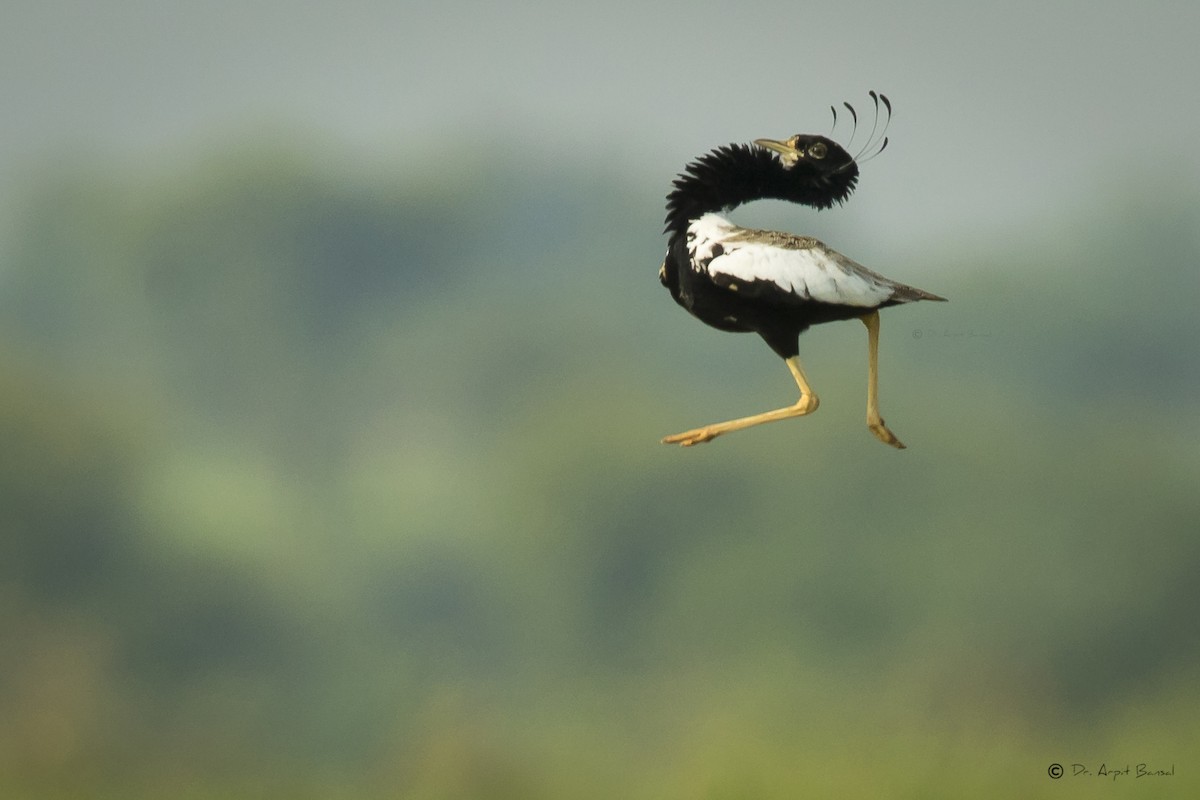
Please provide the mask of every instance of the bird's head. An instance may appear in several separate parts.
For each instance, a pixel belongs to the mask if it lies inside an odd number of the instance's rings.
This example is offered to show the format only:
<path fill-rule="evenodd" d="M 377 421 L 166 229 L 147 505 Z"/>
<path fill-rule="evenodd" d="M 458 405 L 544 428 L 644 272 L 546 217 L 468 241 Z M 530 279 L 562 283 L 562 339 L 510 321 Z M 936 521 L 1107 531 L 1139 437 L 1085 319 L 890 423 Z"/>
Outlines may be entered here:
<path fill-rule="evenodd" d="M 756 139 L 755 144 L 776 154 L 782 168 L 790 170 L 802 162 L 818 173 L 834 173 L 857 168 L 854 158 L 839 144 L 824 136 L 809 134 L 796 134 L 788 139 L 781 141 L 770 139 Z"/>
<path fill-rule="evenodd" d="M 797 134 L 785 140 L 757 139 L 754 144 L 772 153 L 780 166 L 790 179 L 805 187 L 820 187 L 822 196 L 828 199 L 825 205 L 845 200 L 853 190 L 859 174 L 858 163 L 840 144 L 822 135 L 808 134 Z"/>
<path fill-rule="evenodd" d="M 886 96 L 872 90 L 868 93 L 873 102 L 875 118 L 865 144 L 853 156 L 839 144 L 826 136 L 811 134 L 797 134 L 785 140 L 756 139 L 754 144 L 772 154 L 784 177 L 783 181 L 792 185 L 797 201 L 821 208 L 845 201 L 853 190 L 858 179 L 860 159 L 866 161 L 879 155 L 889 145 L 886 132 L 891 120 L 892 104 Z M 854 106 L 847 102 L 841 105 L 850 115 L 853 124 L 850 139 L 852 145 L 858 126 L 858 114 Z M 831 105 L 834 129 L 838 122 L 838 108 Z"/>

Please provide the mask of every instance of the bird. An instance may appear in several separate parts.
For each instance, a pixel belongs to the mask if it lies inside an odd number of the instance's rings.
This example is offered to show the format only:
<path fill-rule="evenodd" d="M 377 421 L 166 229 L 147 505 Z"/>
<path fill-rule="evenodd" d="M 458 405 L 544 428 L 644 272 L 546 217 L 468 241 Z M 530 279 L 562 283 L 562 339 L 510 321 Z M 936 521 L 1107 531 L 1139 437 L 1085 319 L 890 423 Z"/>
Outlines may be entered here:
<path fill-rule="evenodd" d="M 692 446 L 731 432 L 813 413 L 820 403 L 799 360 L 799 336 L 812 325 L 854 319 L 862 321 L 868 332 L 867 428 L 879 441 L 898 449 L 906 448 L 880 416 L 878 401 L 879 309 L 919 301 L 946 301 L 944 297 L 884 277 L 812 237 L 739 226 L 726 217 L 733 208 L 760 199 L 784 200 L 821 210 L 845 203 L 858 183 L 860 157 L 864 161 L 883 152 L 889 141 L 885 134 L 892 114 L 891 102 L 883 93 L 869 92 L 875 104 L 875 122 L 866 143 L 855 156 L 831 138 L 817 134 L 797 134 L 783 140 L 762 138 L 718 147 L 690 162 L 674 181 L 668 196 L 665 234 L 670 238 L 658 277 L 676 303 L 707 325 L 722 331 L 757 333 L 787 366 L 801 394 L 794 405 L 696 428 L 663 438 L 661 443 Z M 851 103 L 843 103 L 855 120 L 848 147 L 852 145 L 859 117 Z M 881 105 L 887 118 L 878 137 Z M 831 106 L 836 131 L 838 108 Z"/>

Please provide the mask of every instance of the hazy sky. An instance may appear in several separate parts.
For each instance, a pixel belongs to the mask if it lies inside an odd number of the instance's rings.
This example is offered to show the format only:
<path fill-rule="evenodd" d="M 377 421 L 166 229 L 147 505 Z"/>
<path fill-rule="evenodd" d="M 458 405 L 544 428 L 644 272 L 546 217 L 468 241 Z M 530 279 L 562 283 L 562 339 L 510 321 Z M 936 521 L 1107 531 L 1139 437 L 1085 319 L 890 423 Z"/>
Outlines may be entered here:
<path fill-rule="evenodd" d="M 163 159 L 267 127 L 349 144 L 364 151 L 411 156 L 430 152 L 442 136 L 474 148 L 520 143 L 588 161 L 619 159 L 621 168 L 664 186 L 687 159 L 723 142 L 829 129 L 829 104 L 847 99 L 865 104 L 871 87 L 889 93 L 896 105 L 890 152 L 868 166 L 858 195 L 846 212 L 920 237 L 1023 222 L 1139 175 L 1199 180 L 1200 2 L 1171 2 L 831 2 L 548 3 L 223 0 L 183 4 L 149 0 L 48 0 L 5 7 L 0 36 L 0 177 L 5 184 L 68 149 L 129 161 Z"/>

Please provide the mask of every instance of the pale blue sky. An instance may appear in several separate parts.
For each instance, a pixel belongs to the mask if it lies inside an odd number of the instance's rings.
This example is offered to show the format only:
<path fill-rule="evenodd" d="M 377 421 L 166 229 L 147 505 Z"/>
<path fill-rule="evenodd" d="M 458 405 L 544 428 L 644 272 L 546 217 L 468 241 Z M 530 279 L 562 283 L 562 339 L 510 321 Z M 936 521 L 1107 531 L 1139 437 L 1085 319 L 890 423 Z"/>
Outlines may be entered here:
<path fill-rule="evenodd" d="M 1199 115 L 1195 83 L 1200 73 L 1200 2 L 1052 2 L 783 2 L 597 3 L 475 2 L 436 4 L 352 0 L 302 3 L 279 0 L 215 0 L 203 3 L 47 1 L 5 9 L 0 38 L 0 176 L 6 183 L 67 149 L 133 162 L 169 159 L 265 127 L 345 143 L 355 152 L 407 157 L 429 152 L 443 136 L 480 147 L 518 142 L 588 161 L 615 159 L 635 179 L 663 185 L 691 157 L 723 142 L 829 129 L 829 104 L 845 99 L 867 104 L 866 89 L 884 90 L 897 105 L 890 152 L 867 167 L 859 193 L 846 210 L 888 237 L 903 232 L 918 240 L 1026 223 L 1141 175 L 1200 181 Z"/>

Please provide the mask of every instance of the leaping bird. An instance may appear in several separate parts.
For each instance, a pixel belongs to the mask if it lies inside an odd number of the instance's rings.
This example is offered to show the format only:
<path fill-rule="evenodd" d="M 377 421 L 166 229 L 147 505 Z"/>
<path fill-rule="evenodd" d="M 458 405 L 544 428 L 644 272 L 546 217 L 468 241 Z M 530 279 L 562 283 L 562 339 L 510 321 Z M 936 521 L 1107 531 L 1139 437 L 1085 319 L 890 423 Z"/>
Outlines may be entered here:
<path fill-rule="evenodd" d="M 676 302 L 704 323 L 723 331 L 758 333 L 786 363 L 801 393 L 792 406 L 706 426 L 665 437 L 661 442 L 692 446 L 723 434 L 769 422 L 811 414 L 820 404 L 800 364 L 798 336 L 814 324 L 858 318 L 866 325 L 868 336 L 867 428 L 881 441 L 902 450 L 904 446 L 879 416 L 877 391 L 878 309 L 919 300 L 945 301 L 941 296 L 887 279 L 811 237 L 739 227 L 721 215 L 752 200 L 771 198 L 795 202 L 821 210 L 844 202 L 854 190 L 859 174 L 858 162 L 843 147 L 823 135 L 797 134 L 786 140 L 756 139 L 752 145 L 730 144 L 698 157 L 678 176 L 667 199 L 666 233 L 671 237 L 659 277 Z M 890 122 L 891 104 L 885 95 L 870 92 L 876 108 L 875 126 L 858 155 L 877 156 L 888 144 L 887 136 L 876 134 L 881 102 Z M 857 129 L 857 112 L 844 102 L 854 119 Z"/>

